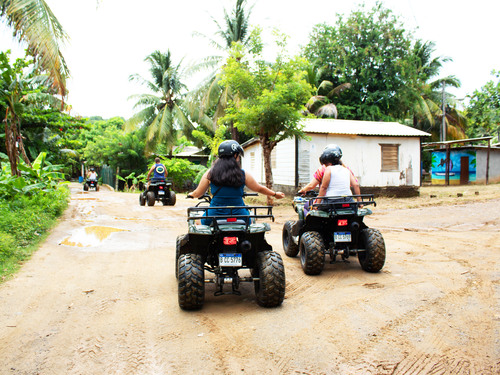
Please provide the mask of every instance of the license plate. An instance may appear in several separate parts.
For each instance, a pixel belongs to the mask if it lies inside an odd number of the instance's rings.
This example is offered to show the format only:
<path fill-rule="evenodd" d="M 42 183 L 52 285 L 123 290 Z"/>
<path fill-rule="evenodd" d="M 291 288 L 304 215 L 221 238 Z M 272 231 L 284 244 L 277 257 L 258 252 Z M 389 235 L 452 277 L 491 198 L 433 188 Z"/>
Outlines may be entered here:
<path fill-rule="evenodd" d="M 219 266 L 228 267 L 235 267 L 242 266 L 242 254 L 238 253 L 220 253 L 219 256 Z"/>
<path fill-rule="evenodd" d="M 165 191 L 161 190 L 159 191 L 158 192 L 159 195 L 164 195 L 165 193 Z"/>
<path fill-rule="evenodd" d="M 334 241 L 337 242 L 351 242 L 351 233 L 349 232 L 334 232 Z"/>

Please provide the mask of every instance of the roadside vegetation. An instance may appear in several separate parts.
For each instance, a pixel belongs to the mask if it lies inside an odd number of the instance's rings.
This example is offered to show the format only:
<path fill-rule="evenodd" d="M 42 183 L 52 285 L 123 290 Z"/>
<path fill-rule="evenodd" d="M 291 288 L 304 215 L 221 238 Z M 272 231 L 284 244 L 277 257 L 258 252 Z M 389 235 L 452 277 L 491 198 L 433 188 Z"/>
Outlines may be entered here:
<path fill-rule="evenodd" d="M 2 281 L 19 268 L 23 261 L 29 258 L 37 246 L 67 207 L 69 196 L 69 191 L 63 182 L 64 174 L 60 172 L 62 166 L 54 165 L 46 161 L 45 154 L 41 153 L 29 167 L 22 162 L 18 165 L 20 173 L 19 175 L 12 175 L 9 170 L 8 164 L 4 163 L 0 173 L 0 276 Z M 0 161 L 9 160 L 5 154 L 0 153 Z"/>

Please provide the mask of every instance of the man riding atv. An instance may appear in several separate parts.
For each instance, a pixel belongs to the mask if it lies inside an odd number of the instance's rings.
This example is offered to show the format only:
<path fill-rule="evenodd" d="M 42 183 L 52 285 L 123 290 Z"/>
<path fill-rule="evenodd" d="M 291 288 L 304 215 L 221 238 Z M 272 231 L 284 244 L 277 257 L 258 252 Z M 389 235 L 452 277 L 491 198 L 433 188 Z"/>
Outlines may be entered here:
<path fill-rule="evenodd" d="M 87 178 L 84 184 L 84 191 L 87 191 L 92 188 L 96 191 L 100 190 L 99 189 L 98 184 L 98 176 L 96 172 L 94 167 L 91 167 L 87 173 Z"/>
<path fill-rule="evenodd" d="M 147 202 L 148 206 L 154 206 L 155 201 L 161 201 L 163 205 L 175 205 L 176 201 L 176 195 L 171 189 L 171 183 L 167 183 L 166 180 L 168 173 L 165 167 L 161 162 L 160 158 L 156 157 L 155 159 L 155 163 L 150 169 L 147 175 L 148 182 L 145 187 L 145 191 L 139 195 L 139 201 L 141 206 L 144 206 Z M 152 173 L 153 177 L 150 179 Z"/>
<path fill-rule="evenodd" d="M 152 181 L 157 181 L 166 180 L 168 173 L 165 167 L 161 162 L 160 158 L 156 156 L 155 161 L 155 163 L 150 169 L 147 175 L 147 179 L 148 181 L 146 189 L 146 191 Z M 153 177 L 150 181 L 150 177 L 153 172 Z"/>

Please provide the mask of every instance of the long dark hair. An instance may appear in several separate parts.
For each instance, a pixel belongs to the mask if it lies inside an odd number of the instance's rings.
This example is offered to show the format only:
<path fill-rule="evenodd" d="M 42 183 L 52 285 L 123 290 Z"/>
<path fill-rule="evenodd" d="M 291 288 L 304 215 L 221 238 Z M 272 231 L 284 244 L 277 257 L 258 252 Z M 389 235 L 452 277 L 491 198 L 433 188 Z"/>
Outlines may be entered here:
<path fill-rule="evenodd" d="M 229 186 L 238 187 L 244 184 L 244 175 L 242 170 L 238 162 L 234 156 L 222 156 L 217 159 L 212 166 L 207 176 L 210 181 L 214 184 L 218 186 Z"/>

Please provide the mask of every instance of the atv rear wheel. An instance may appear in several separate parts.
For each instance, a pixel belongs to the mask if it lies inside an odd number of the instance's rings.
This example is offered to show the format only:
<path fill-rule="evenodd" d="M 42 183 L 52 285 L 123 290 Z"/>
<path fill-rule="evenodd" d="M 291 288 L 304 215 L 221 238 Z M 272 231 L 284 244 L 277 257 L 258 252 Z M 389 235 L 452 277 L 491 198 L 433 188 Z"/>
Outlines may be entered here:
<path fill-rule="evenodd" d="M 366 228 L 361 231 L 361 244 L 366 251 L 358 251 L 358 259 L 363 270 L 367 272 L 375 273 L 380 271 L 383 267 L 385 263 L 386 254 L 385 243 L 380 231 L 376 229 Z"/>
<path fill-rule="evenodd" d="M 297 222 L 293 221 L 286 221 L 283 227 L 282 235 L 282 239 L 283 247 L 285 254 L 290 257 L 296 257 L 299 251 L 299 246 L 293 241 L 292 230 L 293 225 Z"/>
<path fill-rule="evenodd" d="M 201 254 L 183 254 L 179 256 L 178 265 L 178 302 L 180 307 L 185 310 L 192 310 L 199 309 L 203 306 L 205 293 L 204 276 L 204 265 Z"/>
<path fill-rule="evenodd" d="M 319 232 L 311 231 L 309 232 L 305 232 L 302 236 L 299 243 L 300 259 L 303 270 L 307 275 L 319 275 L 323 270 L 325 262 L 325 247 L 323 239 Z"/>
<path fill-rule="evenodd" d="M 252 273 L 254 277 L 258 277 L 259 281 L 254 281 L 255 290 L 257 302 L 260 306 L 267 307 L 275 307 L 281 305 L 283 301 L 285 293 L 285 274 L 283 262 L 281 256 L 277 253 L 273 251 L 266 251 L 257 253 L 257 264 Z"/>
<path fill-rule="evenodd" d="M 145 206 L 146 202 L 146 199 L 143 192 L 142 191 L 139 195 L 139 200 L 140 206 Z"/>
<path fill-rule="evenodd" d="M 147 202 L 148 206 L 154 206 L 155 202 L 155 196 L 154 192 L 150 191 L 148 191 L 146 195 Z"/>
<path fill-rule="evenodd" d="M 176 201 L 176 194 L 172 191 L 170 191 L 170 199 L 169 199 L 167 204 L 173 206 L 175 205 Z"/>

